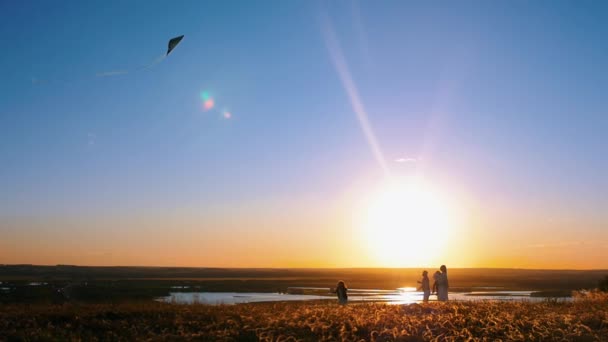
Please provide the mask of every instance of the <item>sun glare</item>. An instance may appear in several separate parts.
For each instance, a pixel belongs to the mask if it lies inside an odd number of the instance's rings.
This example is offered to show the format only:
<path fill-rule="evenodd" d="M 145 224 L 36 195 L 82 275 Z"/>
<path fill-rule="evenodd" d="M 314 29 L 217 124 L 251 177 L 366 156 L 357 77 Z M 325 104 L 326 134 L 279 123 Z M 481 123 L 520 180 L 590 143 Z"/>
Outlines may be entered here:
<path fill-rule="evenodd" d="M 363 211 L 363 216 L 360 221 L 362 238 L 375 262 L 381 266 L 392 267 L 419 267 L 433 265 L 441 260 L 448 237 L 454 227 L 451 213 L 446 200 L 441 194 L 428 184 L 419 180 L 410 180 L 397 182 L 393 181 L 383 185 L 371 196 Z"/>

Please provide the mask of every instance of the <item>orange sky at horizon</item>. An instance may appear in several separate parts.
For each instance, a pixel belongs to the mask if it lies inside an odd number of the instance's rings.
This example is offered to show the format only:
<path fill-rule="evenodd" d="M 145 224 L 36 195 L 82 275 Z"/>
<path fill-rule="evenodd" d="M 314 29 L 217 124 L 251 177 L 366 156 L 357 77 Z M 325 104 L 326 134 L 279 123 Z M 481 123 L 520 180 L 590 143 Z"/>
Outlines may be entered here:
<path fill-rule="evenodd" d="M 493 212 L 471 205 L 467 208 L 467 222 L 450 233 L 449 239 L 444 249 L 420 264 L 402 263 L 388 263 L 375 259 L 352 222 L 352 207 L 338 201 L 325 206 L 311 198 L 307 208 L 285 200 L 235 208 L 231 216 L 221 210 L 210 210 L 216 214 L 207 215 L 179 210 L 169 213 L 129 215 L 123 214 L 108 215 L 104 217 L 56 218 L 13 218 L 2 222 L 5 233 L 0 244 L 0 264 L 37 264 L 46 265 L 65 264 L 99 266 L 149 266 L 289 268 L 431 267 L 444 263 L 452 267 L 558 269 L 608 269 L 608 232 L 602 231 L 600 223 L 588 221 L 586 233 L 582 234 L 571 228 L 579 221 L 555 218 L 551 221 L 539 219 L 532 215 L 521 215 L 519 220 L 507 219 L 508 212 Z M 433 244 L 433 235 L 430 231 L 425 241 L 403 241 L 403 247 Z"/>

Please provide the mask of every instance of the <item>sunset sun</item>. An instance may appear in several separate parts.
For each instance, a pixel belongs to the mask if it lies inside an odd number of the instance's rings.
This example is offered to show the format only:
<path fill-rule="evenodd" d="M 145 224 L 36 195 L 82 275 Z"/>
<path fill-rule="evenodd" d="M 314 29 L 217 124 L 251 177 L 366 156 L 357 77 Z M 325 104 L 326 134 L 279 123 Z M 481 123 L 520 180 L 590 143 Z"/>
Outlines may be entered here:
<path fill-rule="evenodd" d="M 361 233 L 371 257 L 376 263 L 390 267 L 413 267 L 430 265 L 438 262 L 445 247 L 448 238 L 455 226 L 451 211 L 446 200 L 441 193 L 425 182 L 418 180 L 408 180 L 410 181 L 389 182 L 380 186 L 378 190 L 371 195 L 363 211 L 361 226 Z"/>

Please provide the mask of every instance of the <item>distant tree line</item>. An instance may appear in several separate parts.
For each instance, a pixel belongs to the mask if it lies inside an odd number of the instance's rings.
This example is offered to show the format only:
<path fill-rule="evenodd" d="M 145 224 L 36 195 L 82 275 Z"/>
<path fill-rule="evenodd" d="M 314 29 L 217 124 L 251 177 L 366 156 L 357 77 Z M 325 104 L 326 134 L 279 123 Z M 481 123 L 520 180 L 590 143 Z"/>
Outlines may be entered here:
<path fill-rule="evenodd" d="M 603 279 L 599 281 L 598 286 L 599 290 L 604 292 L 608 292 L 608 275 L 603 278 Z"/>

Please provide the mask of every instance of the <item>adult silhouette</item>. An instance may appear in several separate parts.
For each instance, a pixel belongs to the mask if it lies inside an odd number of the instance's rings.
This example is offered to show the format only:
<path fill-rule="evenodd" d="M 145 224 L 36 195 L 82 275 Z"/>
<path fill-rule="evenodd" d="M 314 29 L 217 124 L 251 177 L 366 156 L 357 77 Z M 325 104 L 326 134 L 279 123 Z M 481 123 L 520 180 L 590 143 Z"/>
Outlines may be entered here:
<path fill-rule="evenodd" d="M 447 268 L 445 265 L 441 265 L 440 269 L 441 273 L 438 277 L 437 282 L 437 297 L 438 301 L 448 301 L 448 293 L 449 285 L 447 272 Z"/>

